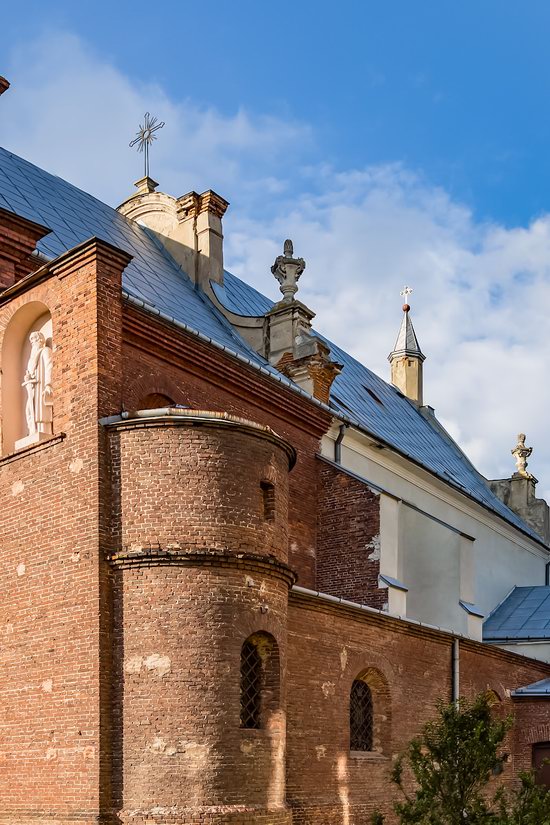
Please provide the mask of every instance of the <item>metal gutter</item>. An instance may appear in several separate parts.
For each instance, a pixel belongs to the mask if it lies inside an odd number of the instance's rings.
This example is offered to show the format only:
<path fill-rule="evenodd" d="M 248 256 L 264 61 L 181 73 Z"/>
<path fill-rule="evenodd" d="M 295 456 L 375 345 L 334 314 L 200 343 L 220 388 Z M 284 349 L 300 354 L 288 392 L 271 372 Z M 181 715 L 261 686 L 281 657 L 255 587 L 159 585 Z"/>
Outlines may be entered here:
<path fill-rule="evenodd" d="M 358 603 L 328 594 L 302 587 L 298 585 L 294 585 L 291 591 L 301 594 L 316 598 L 327 603 L 335 603 L 350 608 L 399 621 L 405 624 L 437 631 L 445 634 L 453 638 L 461 638 L 472 641 L 470 638 L 458 632 L 425 622 L 374 608 L 364 604 Z"/>
<path fill-rule="evenodd" d="M 494 517 L 498 518 L 509 527 L 517 530 L 531 540 L 549 552 L 550 548 L 539 538 L 508 520 L 489 506 L 475 497 L 464 487 L 450 478 L 444 478 L 429 468 L 405 451 L 401 451 L 374 433 L 368 430 L 356 419 L 339 411 L 320 401 L 283 376 L 270 371 L 257 362 L 214 340 L 187 324 L 176 319 L 160 310 L 155 306 L 135 296 L 123 288 L 122 295 L 128 302 L 145 311 L 195 336 L 259 372 L 278 382 L 331 415 L 335 419 L 355 428 L 359 431 L 367 435 L 390 451 L 405 458 L 416 466 L 420 467 L 423 471 L 459 492 L 489 513 Z"/>

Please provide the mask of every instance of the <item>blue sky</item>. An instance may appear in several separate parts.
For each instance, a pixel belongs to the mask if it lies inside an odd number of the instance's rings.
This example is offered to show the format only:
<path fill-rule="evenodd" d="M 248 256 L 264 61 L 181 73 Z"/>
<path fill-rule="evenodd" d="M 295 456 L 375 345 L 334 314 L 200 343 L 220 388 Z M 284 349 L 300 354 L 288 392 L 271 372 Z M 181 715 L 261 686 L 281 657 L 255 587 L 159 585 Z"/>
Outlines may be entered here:
<path fill-rule="evenodd" d="M 30 0 L 3 8 L 0 32 L 0 70 L 13 84 L 0 99 L 0 144 L 116 206 L 132 192 L 132 183 L 143 174 L 140 157 L 127 146 L 146 110 L 167 122 L 151 152 L 151 172 L 163 190 L 175 195 L 212 188 L 232 203 L 224 221 L 226 266 L 273 299 L 279 294 L 269 268 L 287 236 L 307 262 L 298 296 L 316 312 L 318 329 L 388 379 L 388 356 L 400 325 L 401 287 L 411 284 L 414 324 L 425 355 L 425 398 L 474 462 L 488 477 L 505 477 L 515 470 L 510 452 L 521 430 L 534 450 L 530 469 L 541 479 L 540 492 L 550 494 L 550 442 L 547 423 L 550 395 L 547 309 L 550 295 L 550 2 L 527 0 L 414 0 L 359 2 L 212 0 L 208 2 L 46 2 Z"/>
<path fill-rule="evenodd" d="M 307 122 L 315 128 L 315 146 L 309 147 L 310 159 L 322 159 L 339 168 L 400 160 L 472 207 L 479 218 L 495 218 L 509 225 L 547 210 L 550 196 L 550 4 L 545 0 L 435 0 L 368 2 L 295 0 L 272 3 L 244 0 L 211 0 L 207 3 L 164 2 L 157 7 L 151 2 L 49 2 L 26 0 L 24 15 L 13 2 L 3 9 L 0 54 L 48 30 L 62 29 L 76 33 L 137 82 L 157 82 L 173 97 L 191 96 L 200 105 L 214 106 L 227 114 L 239 107 Z"/>

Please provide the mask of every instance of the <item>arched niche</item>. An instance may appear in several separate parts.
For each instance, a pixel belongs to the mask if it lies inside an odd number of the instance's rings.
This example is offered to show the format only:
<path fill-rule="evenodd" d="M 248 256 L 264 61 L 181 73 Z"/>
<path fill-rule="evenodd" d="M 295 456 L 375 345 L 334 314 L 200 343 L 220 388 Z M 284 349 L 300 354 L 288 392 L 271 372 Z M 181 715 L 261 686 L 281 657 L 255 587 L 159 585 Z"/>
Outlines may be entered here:
<path fill-rule="evenodd" d="M 2 370 L 2 454 L 8 454 L 23 446 L 19 442 L 30 437 L 26 414 L 27 392 L 23 384 L 25 374 L 31 353 L 30 335 L 35 331 L 43 334 L 47 348 L 53 349 L 53 332 L 51 315 L 47 307 L 40 302 L 34 301 L 23 305 L 12 317 L 7 326 L 3 340 L 1 364 Z M 39 427 L 41 431 L 34 440 L 38 441 L 49 436 L 53 430 L 53 422 L 45 427 Z"/>

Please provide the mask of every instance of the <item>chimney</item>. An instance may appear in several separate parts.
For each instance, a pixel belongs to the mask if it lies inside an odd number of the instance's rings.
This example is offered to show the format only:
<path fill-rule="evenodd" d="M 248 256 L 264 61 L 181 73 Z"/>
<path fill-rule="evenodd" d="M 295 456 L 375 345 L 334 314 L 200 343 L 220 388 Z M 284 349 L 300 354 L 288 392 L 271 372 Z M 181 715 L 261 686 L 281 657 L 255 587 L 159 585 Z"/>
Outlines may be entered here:
<path fill-rule="evenodd" d="M 46 227 L 21 217 L 10 211 L 0 208 L 0 290 L 6 289 L 36 269 L 40 264 L 35 253 L 37 242 L 52 230 Z"/>
<path fill-rule="evenodd" d="M 423 406 L 423 364 L 425 357 L 420 348 L 410 316 L 410 305 L 406 302 L 402 308 L 404 314 L 394 349 L 388 357 L 391 367 L 391 382 L 408 398 L 418 406 Z M 401 294 L 406 297 L 413 291 L 406 286 Z"/>
<path fill-rule="evenodd" d="M 276 258 L 271 270 L 278 282 L 284 298 L 265 314 L 266 321 L 264 341 L 264 355 L 277 369 L 317 399 L 328 404 L 332 383 L 343 367 L 330 359 L 330 348 L 312 332 L 311 324 L 314 314 L 309 308 L 294 298 L 298 288 L 297 283 L 306 266 L 303 258 L 294 258 L 292 241 L 286 240 L 284 244 L 284 253 Z"/>
<path fill-rule="evenodd" d="M 210 282 L 223 283 L 223 237 L 222 220 L 229 203 L 210 189 L 200 194 L 193 191 L 177 199 L 167 194 L 155 191 L 158 185 L 152 178 L 146 176 L 135 183 L 138 191 L 119 206 L 118 211 L 130 219 L 144 225 L 157 236 L 167 250 L 195 284 L 204 291 L 208 291 Z"/>

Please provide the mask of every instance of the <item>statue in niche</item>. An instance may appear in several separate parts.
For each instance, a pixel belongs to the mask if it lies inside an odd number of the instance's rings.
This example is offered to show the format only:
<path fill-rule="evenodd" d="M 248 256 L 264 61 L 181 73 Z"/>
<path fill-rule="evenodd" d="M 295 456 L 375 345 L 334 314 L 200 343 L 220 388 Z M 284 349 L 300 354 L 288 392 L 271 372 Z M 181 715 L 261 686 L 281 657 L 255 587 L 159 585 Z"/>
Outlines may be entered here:
<path fill-rule="evenodd" d="M 516 475 L 529 479 L 533 479 L 532 474 L 527 471 L 527 460 L 530 456 L 532 452 L 533 447 L 526 447 L 525 443 L 526 435 L 521 432 L 518 436 L 518 442 L 514 449 L 511 452 L 516 461 L 517 471 Z"/>
<path fill-rule="evenodd" d="M 22 385 L 25 389 L 27 394 L 25 412 L 28 431 L 28 436 L 52 435 L 53 430 L 53 411 L 52 366 L 53 360 L 51 347 L 47 345 L 46 338 L 42 332 L 34 331 L 30 335 L 31 350 Z"/>

